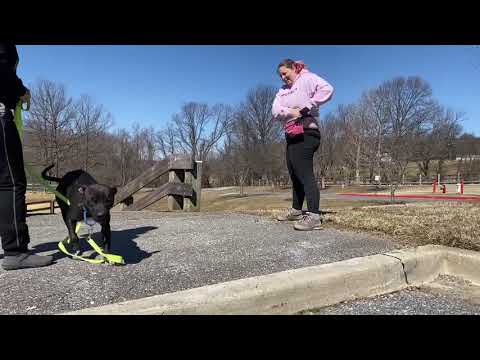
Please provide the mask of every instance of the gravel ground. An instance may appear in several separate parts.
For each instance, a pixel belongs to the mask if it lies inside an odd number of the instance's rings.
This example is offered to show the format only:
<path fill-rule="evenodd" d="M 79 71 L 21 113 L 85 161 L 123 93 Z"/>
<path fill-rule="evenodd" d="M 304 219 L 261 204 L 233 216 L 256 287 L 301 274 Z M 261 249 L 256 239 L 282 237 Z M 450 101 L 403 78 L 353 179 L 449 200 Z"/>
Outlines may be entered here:
<path fill-rule="evenodd" d="M 293 230 L 292 225 L 253 215 L 203 213 L 163 213 L 147 212 L 113 212 L 112 217 L 112 252 L 123 255 L 127 264 L 123 266 L 93 265 L 81 261 L 71 260 L 58 251 L 56 244 L 68 235 L 60 215 L 35 215 L 27 218 L 32 240 L 32 251 L 43 254 L 53 254 L 57 263 L 45 268 L 5 271 L 0 268 L 0 314 L 53 314 L 187 289 L 232 280 L 332 262 L 390 251 L 398 247 L 391 239 L 331 229 L 311 232 L 300 232 Z M 94 237 L 98 238 L 99 228 L 97 224 Z M 87 231 L 83 227 L 81 234 Z"/>
<path fill-rule="evenodd" d="M 410 288 L 397 292 L 370 298 L 351 301 L 328 307 L 301 312 L 305 315 L 480 315 L 480 286 L 473 285 L 467 281 L 449 276 L 442 276 L 434 282 L 423 286 L 419 288 Z"/>

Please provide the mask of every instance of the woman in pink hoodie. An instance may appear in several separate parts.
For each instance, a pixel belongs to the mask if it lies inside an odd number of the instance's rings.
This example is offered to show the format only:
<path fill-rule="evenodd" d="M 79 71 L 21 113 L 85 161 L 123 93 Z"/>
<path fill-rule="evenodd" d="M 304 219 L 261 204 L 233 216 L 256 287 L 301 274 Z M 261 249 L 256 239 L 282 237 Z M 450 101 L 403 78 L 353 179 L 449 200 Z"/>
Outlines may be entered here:
<path fill-rule="evenodd" d="M 286 214 L 278 217 L 278 221 L 298 220 L 293 227 L 298 230 L 307 230 L 320 229 L 321 221 L 319 209 L 320 195 L 313 171 L 313 157 L 320 144 L 320 135 L 318 123 L 319 107 L 331 99 L 333 92 L 333 87 L 319 76 L 309 71 L 303 62 L 286 59 L 279 64 L 277 69 L 284 85 L 277 93 L 272 106 L 272 113 L 275 118 L 283 123 L 287 145 L 286 158 L 289 174 L 291 178 L 293 187 L 292 206 Z M 301 211 L 305 197 L 307 201 L 308 210 L 304 215 Z"/>

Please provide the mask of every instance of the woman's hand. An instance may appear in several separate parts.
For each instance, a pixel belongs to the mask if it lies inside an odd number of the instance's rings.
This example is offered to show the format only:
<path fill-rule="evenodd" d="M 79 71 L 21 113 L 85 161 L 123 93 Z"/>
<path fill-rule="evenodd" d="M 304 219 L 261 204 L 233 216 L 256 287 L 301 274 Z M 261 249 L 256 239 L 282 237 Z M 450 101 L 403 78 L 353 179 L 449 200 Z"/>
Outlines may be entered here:
<path fill-rule="evenodd" d="M 300 112 L 300 108 L 299 107 L 296 107 L 292 108 L 291 112 L 293 117 L 296 119 L 300 118 L 302 116 Z"/>
<path fill-rule="evenodd" d="M 22 102 L 23 103 L 29 103 L 31 99 L 31 95 L 29 90 L 27 89 L 24 95 L 20 97 L 20 99 Z"/>

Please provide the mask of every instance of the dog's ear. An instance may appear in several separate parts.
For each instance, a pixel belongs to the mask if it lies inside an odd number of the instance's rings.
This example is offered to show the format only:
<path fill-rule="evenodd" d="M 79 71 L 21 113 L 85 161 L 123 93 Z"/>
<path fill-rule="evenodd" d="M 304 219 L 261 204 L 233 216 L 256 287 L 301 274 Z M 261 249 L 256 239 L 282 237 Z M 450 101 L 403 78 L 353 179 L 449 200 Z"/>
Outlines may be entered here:
<path fill-rule="evenodd" d="M 83 195 L 85 193 L 87 185 L 86 187 L 86 185 L 82 185 L 78 188 L 78 192 Z"/>

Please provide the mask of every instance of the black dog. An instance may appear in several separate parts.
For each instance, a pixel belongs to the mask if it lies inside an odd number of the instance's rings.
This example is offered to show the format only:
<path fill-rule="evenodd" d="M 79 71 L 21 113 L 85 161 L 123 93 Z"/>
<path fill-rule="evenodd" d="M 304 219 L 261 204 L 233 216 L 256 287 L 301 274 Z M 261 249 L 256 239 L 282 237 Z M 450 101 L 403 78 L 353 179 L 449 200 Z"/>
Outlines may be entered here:
<path fill-rule="evenodd" d="M 77 254 L 81 251 L 78 237 L 75 232 L 76 222 L 84 220 L 84 211 L 86 210 L 88 218 L 92 218 L 97 222 L 101 224 L 101 231 L 103 238 L 103 242 L 101 245 L 106 251 L 110 251 L 111 243 L 110 210 L 113 206 L 114 201 L 114 197 L 117 192 L 116 186 L 112 188 L 105 185 L 98 184 L 96 180 L 89 174 L 82 170 L 77 170 L 66 173 L 62 178 L 57 178 L 46 175 L 47 173 L 54 165 L 54 163 L 42 171 L 42 178 L 49 181 L 59 182 L 56 190 L 70 200 L 70 206 L 57 197 L 55 198 L 60 207 L 63 218 L 68 230 L 71 245 Z"/>

